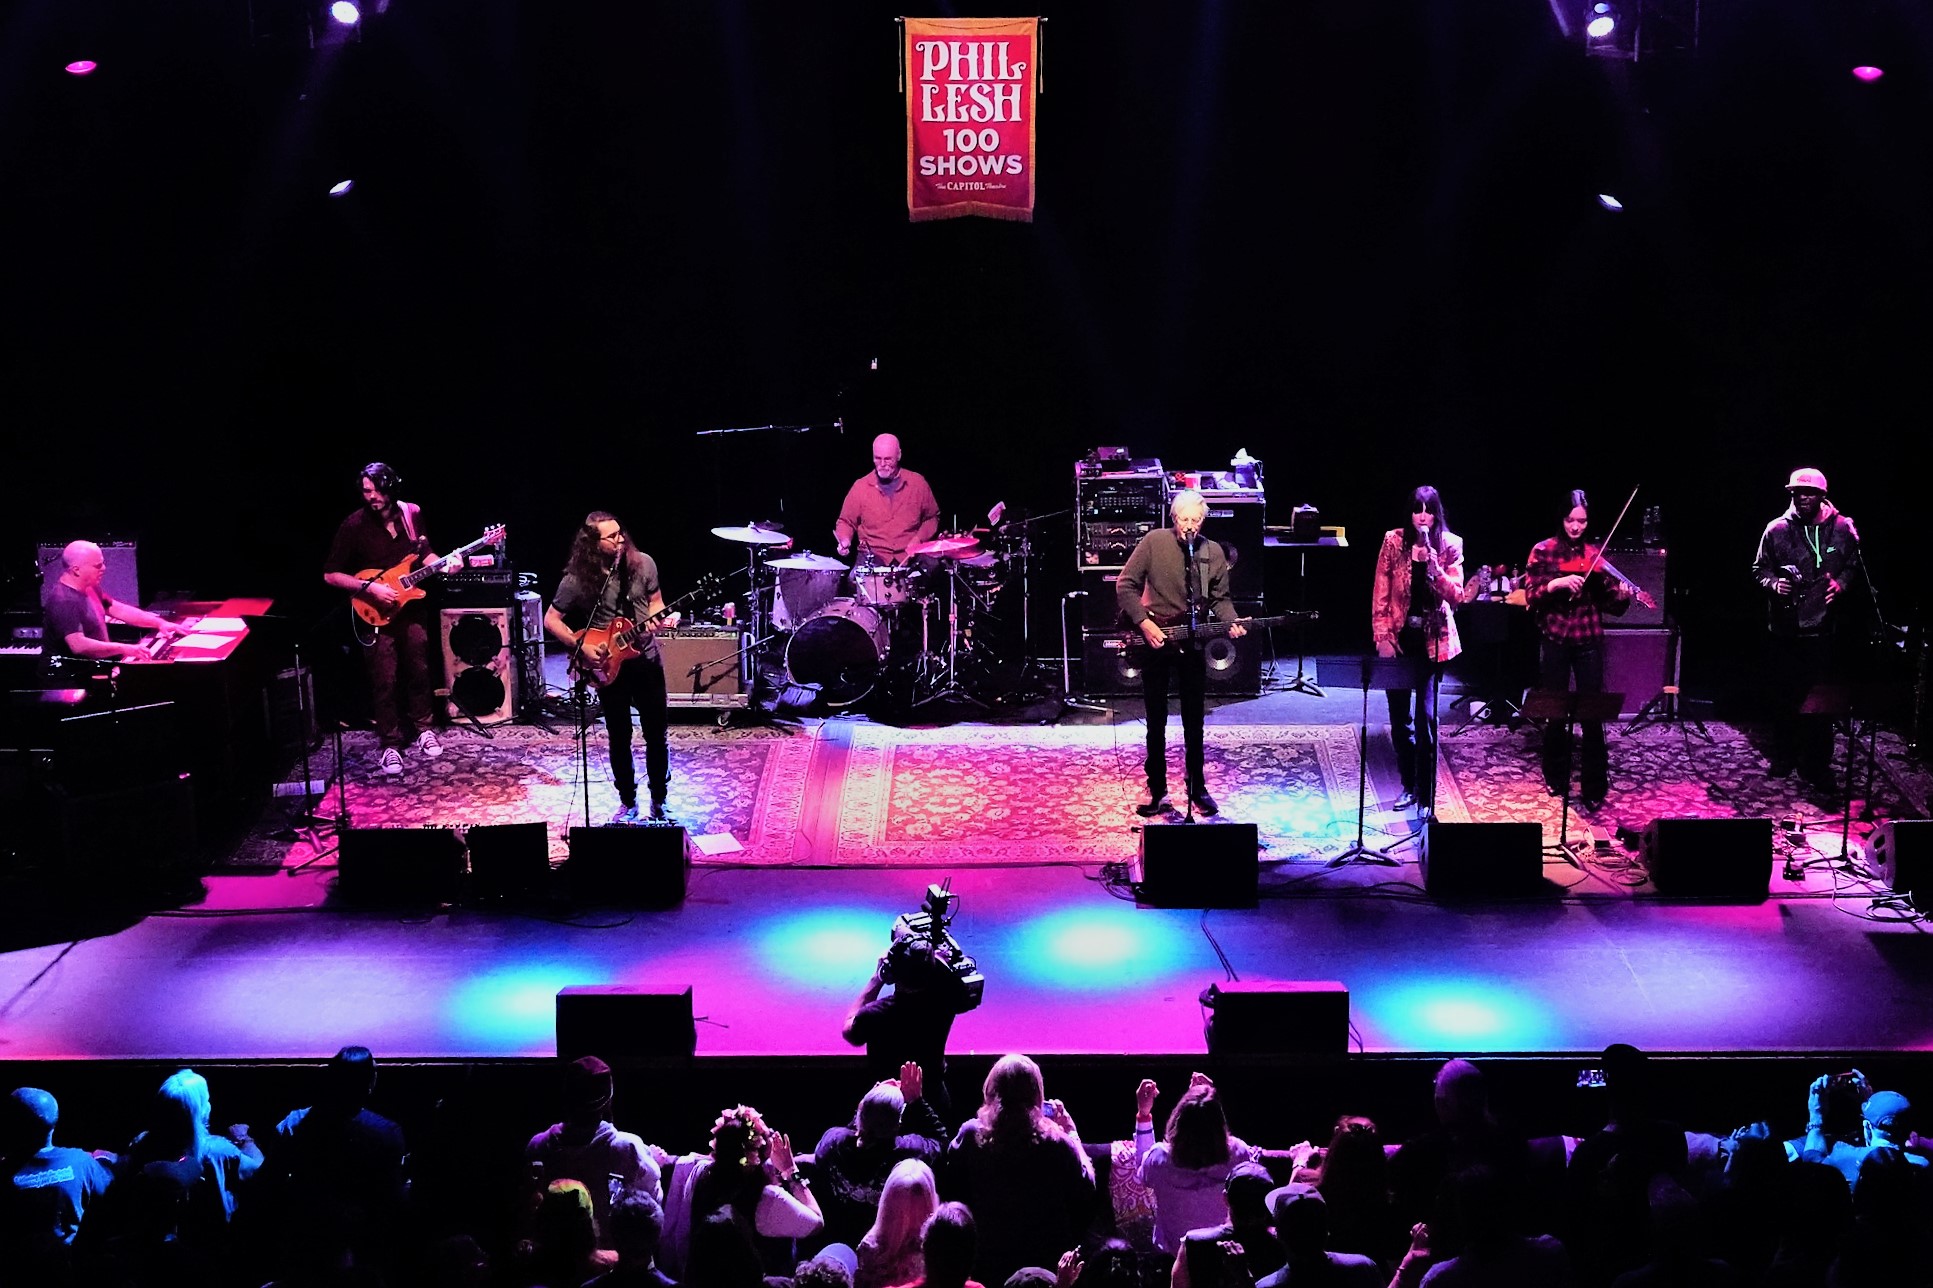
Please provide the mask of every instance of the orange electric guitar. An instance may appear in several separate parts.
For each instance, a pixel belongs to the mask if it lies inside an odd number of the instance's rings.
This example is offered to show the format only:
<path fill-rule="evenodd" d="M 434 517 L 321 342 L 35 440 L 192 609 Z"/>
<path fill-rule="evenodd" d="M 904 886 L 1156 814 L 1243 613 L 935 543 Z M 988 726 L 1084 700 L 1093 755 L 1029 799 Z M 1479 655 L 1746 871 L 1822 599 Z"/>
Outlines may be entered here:
<path fill-rule="evenodd" d="M 616 678 L 625 662 L 643 652 L 653 631 L 663 626 L 683 606 L 715 595 L 724 582 L 719 574 L 707 574 L 687 593 L 652 615 L 636 622 L 622 616 L 615 617 L 603 628 L 588 628 L 576 633 L 571 673 L 600 689 Z"/>
<path fill-rule="evenodd" d="M 427 592 L 420 588 L 422 583 L 446 570 L 444 566 L 450 559 L 461 557 L 481 547 L 499 544 L 505 539 L 506 527 L 498 524 L 486 530 L 480 538 L 444 556 L 432 556 L 417 568 L 418 556 L 413 554 L 387 570 L 367 569 L 355 574 L 360 579 L 389 585 L 398 597 L 393 605 L 382 605 L 360 594 L 352 600 L 354 610 L 365 622 L 375 627 L 387 626 L 407 603 L 424 597 Z"/>

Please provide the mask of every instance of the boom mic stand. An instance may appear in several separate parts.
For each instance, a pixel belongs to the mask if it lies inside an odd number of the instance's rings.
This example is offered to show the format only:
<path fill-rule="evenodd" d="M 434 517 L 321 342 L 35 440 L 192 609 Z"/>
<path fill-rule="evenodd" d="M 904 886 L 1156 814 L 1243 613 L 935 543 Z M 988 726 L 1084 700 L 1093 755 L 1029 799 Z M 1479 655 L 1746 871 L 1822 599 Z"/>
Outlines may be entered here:
<path fill-rule="evenodd" d="M 1575 726 L 1579 723 L 1607 723 L 1618 719 L 1625 697 L 1618 692 L 1578 693 L 1567 690 L 1533 690 L 1526 694 L 1522 710 L 1526 718 L 1545 721 L 1545 737 L 1549 737 L 1552 723 L 1561 719 L 1572 750 L 1572 763 L 1580 759 Z M 1544 854 L 1563 859 L 1572 866 L 1582 871 L 1583 866 L 1576 843 L 1569 841 L 1568 824 L 1570 813 L 1570 782 L 1568 774 L 1562 792 L 1559 840 L 1543 847 Z"/>
<path fill-rule="evenodd" d="M 1357 862 L 1399 867 L 1401 861 L 1389 850 L 1369 846 L 1366 842 L 1366 792 L 1368 749 L 1368 693 L 1374 689 L 1384 691 L 1414 686 L 1414 666 L 1406 659 L 1382 659 L 1372 653 L 1364 653 L 1360 659 L 1362 700 L 1358 745 L 1359 759 L 1357 823 L 1355 840 L 1327 865 L 1334 868 Z"/>

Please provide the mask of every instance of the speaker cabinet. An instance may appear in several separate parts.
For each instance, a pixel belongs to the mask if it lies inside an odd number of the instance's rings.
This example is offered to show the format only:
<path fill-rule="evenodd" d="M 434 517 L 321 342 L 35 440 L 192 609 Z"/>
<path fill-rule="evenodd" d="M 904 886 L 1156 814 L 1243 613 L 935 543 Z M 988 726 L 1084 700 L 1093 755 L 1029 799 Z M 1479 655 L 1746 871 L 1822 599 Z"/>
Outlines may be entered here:
<path fill-rule="evenodd" d="M 1624 695 L 1619 716 L 1628 719 L 1671 683 L 1671 631 L 1662 629 L 1629 629 L 1604 632 L 1604 690 Z"/>
<path fill-rule="evenodd" d="M 486 726 L 506 722 L 517 714 L 519 639 L 527 635 L 527 624 L 522 619 L 528 609 L 520 595 L 518 607 L 444 608 L 439 618 L 449 716 L 454 720 L 473 719 Z M 528 604 L 537 605 L 539 598 L 532 593 Z"/>
<path fill-rule="evenodd" d="M 118 781 L 109 776 L 85 792 L 57 784 L 48 786 L 60 879 L 72 883 L 75 891 L 108 903 L 119 897 L 144 898 L 173 879 L 190 873 L 196 860 L 197 832 L 193 786 L 188 774 L 174 774 L 143 780 Z M 9 827 L 19 825 L 15 815 Z"/>
<path fill-rule="evenodd" d="M 1348 1052 L 1349 994 L 1343 983 L 1332 981 L 1246 981 L 1211 984 L 1200 999 L 1212 1012 L 1206 1028 L 1207 1050 L 1214 1055 L 1343 1055 Z"/>
<path fill-rule="evenodd" d="M 1264 598 L 1264 544 L 1265 506 L 1259 496 L 1236 500 L 1210 492 L 1204 494 L 1208 507 L 1202 529 L 1203 536 L 1221 545 L 1230 565 L 1230 596 L 1236 600 L 1261 602 Z"/>
<path fill-rule="evenodd" d="M 1081 590 L 1085 593 L 1081 605 L 1081 624 L 1088 632 L 1104 632 L 1117 629 L 1121 619 L 1117 595 L 1117 585 L 1120 573 L 1118 568 L 1087 568 L 1080 573 Z"/>
<path fill-rule="evenodd" d="M 747 709 L 750 704 L 750 688 L 745 677 L 750 674 L 745 634 L 736 628 L 708 627 L 662 631 L 657 637 L 666 676 L 668 705 L 672 708 Z"/>
<path fill-rule="evenodd" d="M 1138 695 L 1142 692 L 1140 649 L 1129 646 L 1128 637 L 1120 630 L 1084 632 L 1082 657 L 1085 691 L 1091 694 Z M 1263 634 L 1248 634 L 1237 640 L 1224 635 L 1205 641 L 1202 646 L 1207 658 L 1206 691 L 1209 695 L 1254 696 L 1260 692 Z M 1256 606 L 1237 604 L 1237 611 L 1245 616 L 1261 611 Z"/>
<path fill-rule="evenodd" d="M 466 833 L 470 872 L 470 894 L 478 901 L 519 903 L 540 902 L 548 891 L 550 875 L 548 830 L 543 822 L 471 826 Z"/>
<path fill-rule="evenodd" d="M 1606 557 L 1638 588 L 1648 593 L 1657 604 L 1658 608 L 1646 608 L 1634 599 L 1622 616 L 1605 615 L 1604 624 L 1610 632 L 1625 629 L 1654 629 L 1665 627 L 1665 607 L 1667 600 L 1667 554 L 1664 548 L 1626 548 L 1607 552 Z"/>
<path fill-rule="evenodd" d="M 133 542 L 102 542 L 101 546 L 105 567 L 101 590 L 113 601 L 136 607 L 142 606 L 138 572 L 137 544 Z M 43 590 L 52 586 L 66 571 L 61 557 L 65 545 L 41 544 L 38 548 L 39 563 L 43 578 Z"/>
<path fill-rule="evenodd" d="M 1724 903 L 1761 902 L 1768 897 L 1773 861 L 1772 820 L 1764 819 L 1660 818 L 1648 823 L 1642 835 L 1641 852 L 1654 887 L 1660 895 Z"/>
<path fill-rule="evenodd" d="M 681 904 L 686 894 L 689 860 L 684 827 L 666 824 L 631 826 L 572 827 L 569 832 L 569 858 L 565 874 L 572 897 L 581 901 L 650 908 L 669 908 Z"/>
<path fill-rule="evenodd" d="M 1252 823 L 1204 822 L 1193 824 L 1150 823 L 1140 831 L 1140 899 L 1153 906 L 1203 908 L 1244 908 L 1256 906 L 1259 841 L 1257 825 Z"/>
<path fill-rule="evenodd" d="M 349 901 L 371 905 L 418 907 L 454 902 L 463 863 L 463 845 L 452 830 L 439 827 L 413 828 L 352 828 L 340 834 L 337 890 Z"/>
<path fill-rule="evenodd" d="M 556 996 L 556 1047 L 559 1060 L 570 1061 L 590 1054 L 612 1064 L 633 1060 L 688 1059 L 695 1054 L 696 1040 L 692 989 L 688 986 L 681 991 L 657 991 L 624 985 L 566 986 Z"/>
<path fill-rule="evenodd" d="M 1448 823 L 1434 819 L 1425 824 L 1420 864 L 1427 893 L 1438 899 L 1513 897 L 1538 891 L 1541 887 L 1543 831 L 1537 822 L 1494 822 Z"/>
<path fill-rule="evenodd" d="M 1894 891 L 1908 895 L 1913 906 L 1923 911 L 1933 906 L 1933 838 L 1933 820 L 1888 820 L 1878 825 L 1866 841 L 1873 866 L 1879 869 L 1886 885 Z"/>

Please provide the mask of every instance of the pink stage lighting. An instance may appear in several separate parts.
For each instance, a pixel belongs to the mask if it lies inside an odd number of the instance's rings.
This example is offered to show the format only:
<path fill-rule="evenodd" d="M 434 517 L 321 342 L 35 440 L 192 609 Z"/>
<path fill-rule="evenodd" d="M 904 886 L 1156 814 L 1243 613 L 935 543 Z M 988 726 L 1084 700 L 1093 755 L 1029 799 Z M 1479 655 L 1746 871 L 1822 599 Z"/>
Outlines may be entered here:
<path fill-rule="evenodd" d="M 335 0 L 328 9 L 333 20 L 342 26 L 354 26 L 360 21 L 361 13 L 357 5 L 349 0 Z"/>
<path fill-rule="evenodd" d="M 75 76 L 85 76 L 91 74 L 97 67 L 96 61 L 83 59 L 68 63 L 64 70 L 68 73 Z"/>
<path fill-rule="evenodd" d="M 1884 74 L 1883 69 L 1870 65 L 1861 65 L 1853 68 L 1852 73 L 1854 77 L 1863 82 L 1870 83 L 1875 82 L 1882 78 Z"/>

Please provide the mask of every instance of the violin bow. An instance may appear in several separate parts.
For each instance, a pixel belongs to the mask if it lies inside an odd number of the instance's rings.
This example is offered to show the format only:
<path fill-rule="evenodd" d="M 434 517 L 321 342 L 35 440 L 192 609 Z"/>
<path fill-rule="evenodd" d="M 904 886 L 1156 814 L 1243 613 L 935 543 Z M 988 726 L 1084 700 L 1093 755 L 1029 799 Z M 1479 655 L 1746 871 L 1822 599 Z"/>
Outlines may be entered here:
<path fill-rule="evenodd" d="M 1600 542 L 1598 551 L 1594 555 L 1584 575 L 1587 579 L 1597 568 L 1611 540 L 1634 501 L 1641 485 L 1635 485 L 1620 511 L 1618 516 L 1605 536 Z"/>

